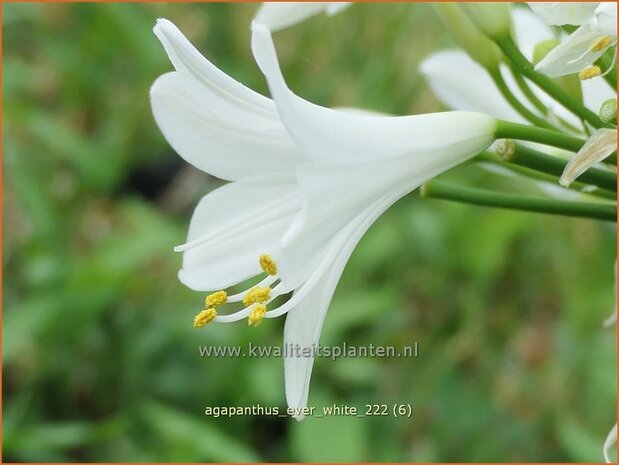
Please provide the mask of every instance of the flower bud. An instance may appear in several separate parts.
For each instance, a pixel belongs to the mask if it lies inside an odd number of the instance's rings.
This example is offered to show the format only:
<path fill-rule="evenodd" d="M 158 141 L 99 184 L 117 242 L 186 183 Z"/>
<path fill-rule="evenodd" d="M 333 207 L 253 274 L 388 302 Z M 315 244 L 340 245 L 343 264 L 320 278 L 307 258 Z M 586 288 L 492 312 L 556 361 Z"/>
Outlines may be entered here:
<path fill-rule="evenodd" d="M 617 125 L 617 99 L 609 99 L 604 101 L 600 108 L 599 113 L 600 118 L 603 122 L 612 124 Z"/>
<path fill-rule="evenodd" d="M 503 2 L 498 2 L 476 3 L 463 3 L 462 6 L 469 17 L 485 34 L 491 38 L 496 39 L 504 37 L 511 33 L 511 16 L 509 3 Z"/>
<path fill-rule="evenodd" d="M 486 69 L 493 70 L 498 68 L 501 54 L 497 46 L 481 32 L 477 26 L 472 22 L 457 3 L 451 2 L 441 2 L 439 3 L 434 3 L 433 7 L 451 37 L 470 57 Z"/>

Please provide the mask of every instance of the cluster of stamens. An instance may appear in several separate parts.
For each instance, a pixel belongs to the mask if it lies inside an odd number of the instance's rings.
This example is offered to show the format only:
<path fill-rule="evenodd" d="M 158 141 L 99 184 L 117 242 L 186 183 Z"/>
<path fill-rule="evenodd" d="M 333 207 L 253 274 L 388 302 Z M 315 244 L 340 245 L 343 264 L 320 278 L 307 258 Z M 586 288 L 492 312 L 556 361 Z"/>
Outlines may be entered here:
<path fill-rule="evenodd" d="M 599 76 L 604 76 L 612 69 L 612 64 L 609 69 L 603 72 L 599 66 L 595 65 L 589 65 L 581 70 L 578 74 L 579 80 L 587 80 Z M 602 36 L 594 41 L 591 45 L 586 53 L 590 52 L 601 52 L 605 50 L 609 47 L 613 45 L 613 39 L 609 36 Z M 570 62 L 570 64 L 582 58 L 583 54 L 582 56 L 575 59 Z M 611 61 L 614 63 L 614 59 Z"/>
<path fill-rule="evenodd" d="M 269 276 L 257 285 L 242 293 L 230 296 L 223 289 L 210 294 L 205 299 L 205 309 L 195 316 L 193 326 L 200 329 L 210 322 L 215 320 L 218 314 L 216 308 L 229 302 L 235 302 L 242 301 L 246 308 L 244 314 L 249 309 L 248 320 L 248 325 L 253 326 L 259 326 L 267 312 L 266 304 L 272 300 L 270 284 L 277 280 L 278 267 L 272 257 L 268 255 L 260 255 L 259 262 L 262 271 Z"/>

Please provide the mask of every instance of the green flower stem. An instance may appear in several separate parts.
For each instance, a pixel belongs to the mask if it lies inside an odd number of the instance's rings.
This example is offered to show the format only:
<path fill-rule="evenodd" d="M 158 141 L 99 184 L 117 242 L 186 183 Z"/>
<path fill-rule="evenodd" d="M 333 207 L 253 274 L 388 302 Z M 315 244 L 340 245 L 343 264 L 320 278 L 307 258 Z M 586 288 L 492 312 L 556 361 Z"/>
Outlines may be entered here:
<path fill-rule="evenodd" d="M 568 109 L 581 118 L 596 128 L 604 127 L 605 125 L 600 119 L 598 115 L 587 108 L 554 83 L 551 79 L 544 75 L 535 71 L 533 64 L 528 61 L 522 54 L 510 36 L 506 36 L 496 40 L 497 44 L 512 63 L 522 74 L 536 84 L 543 90 Z"/>
<path fill-rule="evenodd" d="M 547 110 L 546 105 L 542 102 L 539 99 L 534 93 L 520 72 L 512 65 L 510 67 L 510 71 L 518 87 L 535 108 L 543 114 L 545 114 Z"/>
<path fill-rule="evenodd" d="M 497 120 L 497 127 L 495 135 L 498 140 L 502 138 L 522 140 L 539 143 L 576 152 L 581 148 L 585 141 L 581 139 L 561 133 L 557 131 L 520 124 L 501 120 Z"/>
<path fill-rule="evenodd" d="M 604 75 L 604 78 L 609 85 L 610 85 L 613 90 L 617 90 L 617 71 L 616 67 L 613 67 L 608 73 Z"/>
<path fill-rule="evenodd" d="M 575 217 L 595 219 L 612 222 L 616 222 L 616 205 L 588 202 L 577 202 L 561 200 L 518 196 L 492 191 L 456 186 L 438 181 L 431 181 L 422 186 L 421 195 L 425 197 L 436 198 L 483 206 L 510 209 Z"/>
<path fill-rule="evenodd" d="M 558 186 L 558 181 L 559 177 L 527 167 L 515 164 L 508 163 L 497 158 L 496 154 L 492 154 L 487 152 L 483 152 L 475 158 L 477 161 L 489 163 L 503 168 L 532 179 L 548 183 L 549 184 Z M 617 193 L 606 189 L 598 188 L 589 192 L 587 189 L 591 185 L 576 181 L 569 185 L 570 190 L 592 196 L 598 197 L 602 199 L 613 201 L 617 201 Z"/>
<path fill-rule="evenodd" d="M 544 103 L 537 97 L 521 73 L 516 70 L 514 66 L 510 66 L 510 70 L 516 84 L 523 94 L 536 109 L 541 112 L 542 115 L 547 115 L 548 109 Z M 561 126 L 573 132 L 582 132 L 582 128 L 580 129 L 577 128 L 563 119 L 555 115 Z"/>
<path fill-rule="evenodd" d="M 510 105 L 522 116 L 534 125 L 544 128 L 551 129 L 555 128 L 545 120 L 531 111 L 516 98 L 506 84 L 498 69 L 489 73 L 497 88 Z"/>
<path fill-rule="evenodd" d="M 560 177 L 564 170 L 568 162 L 557 157 L 550 156 L 531 148 L 522 145 L 516 144 L 515 149 L 509 153 L 501 154 L 501 159 L 508 163 L 525 167 L 548 174 L 553 176 Z M 580 183 L 589 184 L 611 191 L 616 192 L 617 186 L 617 176 L 616 172 L 609 171 L 594 167 L 591 167 L 581 175 L 578 179 Z"/>

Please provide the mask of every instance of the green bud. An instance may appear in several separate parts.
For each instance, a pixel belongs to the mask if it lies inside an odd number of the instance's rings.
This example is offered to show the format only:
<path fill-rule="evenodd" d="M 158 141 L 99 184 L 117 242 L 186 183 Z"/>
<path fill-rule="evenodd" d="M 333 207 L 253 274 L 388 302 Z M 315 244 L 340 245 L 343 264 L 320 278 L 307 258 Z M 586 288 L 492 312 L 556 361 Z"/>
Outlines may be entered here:
<path fill-rule="evenodd" d="M 557 39 L 547 39 L 536 44 L 533 51 L 533 65 L 538 63 L 550 53 L 554 48 L 560 44 L 560 41 Z"/>
<path fill-rule="evenodd" d="M 474 60 L 486 69 L 497 69 L 500 61 L 501 54 L 497 46 L 481 32 L 477 26 L 473 23 L 458 4 L 453 2 L 432 3 L 434 9 L 450 35 L 457 44 Z"/>
<path fill-rule="evenodd" d="M 476 3 L 463 3 L 462 7 L 472 21 L 488 36 L 493 39 L 505 37 L 511 33 L 511 16 L 509 3 L 505 2 Z"/>
<path fill-rule="evenodd" d="M 609 99 L 602 103 L 600 108 L 599 113 L 600 118 L 603 122 L 608 123 L 615 125 L 617 124 L 617 99 Z"/>
<path fill-rule="evenodd" d="M 500 158 L 502 160 L 507 162 L 511 160 L 516 151 L 516 145 L 514 140 L 510 139 L 501 139 L 494 145 L 494 149 L 496 153 Z"/>

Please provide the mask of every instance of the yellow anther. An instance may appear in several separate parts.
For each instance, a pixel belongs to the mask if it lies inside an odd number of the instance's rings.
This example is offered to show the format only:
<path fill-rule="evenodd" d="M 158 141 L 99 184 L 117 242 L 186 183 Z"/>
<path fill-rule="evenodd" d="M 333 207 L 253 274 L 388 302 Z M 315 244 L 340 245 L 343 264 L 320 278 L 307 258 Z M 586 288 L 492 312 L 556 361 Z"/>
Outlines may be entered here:
<path fill-rule="evenodd" d="M 579 72 L 578 76 L 580 80 L 586 80 L 600 75 L 601 74 L 601 70 L 599 66 L 593 65 L 585 68 Z"/>
<path fill-rule="evenodd" d="M 213 320 L 217 315 L 215 308 L 208 308 L 203 310 L 195 316 L 193 324 L 194 328 L 201 328 Z"/>
<path fill-rule="evenodd" d="M 216 307 L 226 303 L 227 301 L 227 295 L 226 291 L 218 291 L 211 294 L 206 297 L 205 302 L 206 307 Z"/>
<path fill-rule="evenodd" d="M 271 289 L 270 287 L 260 288 L 262 287 L 256 287 L 249 290 L 244 297 L 243 302 L 245 306 L 249 306 L 255 303 L 262 303 L 268 301 L 270 297 L 270 293 Z"/>
<path fill-rule="evenodd" d="M 592 45 L 591 48 L 592 51 L 597 52 L 601 51 L 605 49 L 611 44 L 612 40 L 613 39 L 609 36 L 603 36 L 595 41 Z"/>
<path fill-rule="evenodd" d="M 264 272 L 272 276 L 276 275 L 278 271 L 277 265 L 270 255 L 264 254 L 259 257 L 259 262 L 261 267 Z"/>
<path fill-rule="evenodd" d="M 250 314 L 248 318 L 248 326 L 259 326 L 261 323 L 266 313 L 266 306 L 262 304 L 257 304 L 254 308 Z"/>

